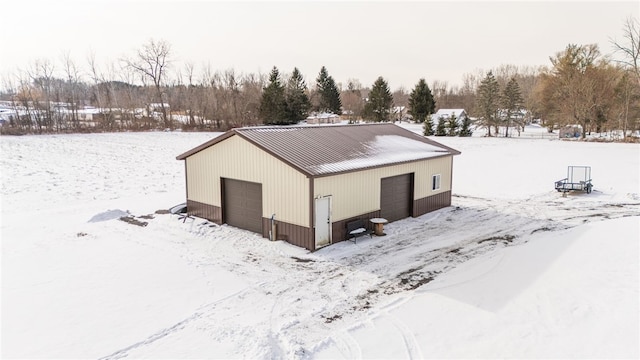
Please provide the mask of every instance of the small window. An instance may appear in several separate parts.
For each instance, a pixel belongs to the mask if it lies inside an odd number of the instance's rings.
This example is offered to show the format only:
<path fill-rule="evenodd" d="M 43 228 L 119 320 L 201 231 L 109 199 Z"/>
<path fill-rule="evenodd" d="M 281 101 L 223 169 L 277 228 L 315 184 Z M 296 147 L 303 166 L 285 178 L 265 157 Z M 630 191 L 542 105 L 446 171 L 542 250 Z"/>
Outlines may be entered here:
<path fill-rule="evenodd" d="M 441 189 L 440 188 L 440 183 L 441 175 L 439 174 L 435 175 L 433 175 L 432 180 L 432 189 L 433 191 Z"/>

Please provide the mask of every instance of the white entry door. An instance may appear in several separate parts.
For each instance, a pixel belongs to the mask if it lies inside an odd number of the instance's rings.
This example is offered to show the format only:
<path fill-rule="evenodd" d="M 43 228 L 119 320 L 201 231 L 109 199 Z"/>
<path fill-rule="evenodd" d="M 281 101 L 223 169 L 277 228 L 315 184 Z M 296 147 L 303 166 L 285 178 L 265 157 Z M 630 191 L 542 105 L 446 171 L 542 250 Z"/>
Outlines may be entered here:
<path fill-rule="evenodd" d="M 330 201 L 330 195 L 325 197 L 317 198 L 315 201 L 315 245 L 316 249 L 323 246 L 327 245 L 331 243 L 331 236 Z"/>

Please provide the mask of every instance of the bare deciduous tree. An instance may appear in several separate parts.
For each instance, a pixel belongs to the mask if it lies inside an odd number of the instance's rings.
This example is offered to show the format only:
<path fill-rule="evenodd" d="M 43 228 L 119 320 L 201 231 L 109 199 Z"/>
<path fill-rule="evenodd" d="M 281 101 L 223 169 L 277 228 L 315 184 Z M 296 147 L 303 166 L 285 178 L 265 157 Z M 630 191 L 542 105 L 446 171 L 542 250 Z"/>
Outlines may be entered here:
<path fill-rule="evenodd" d="M 155 89 L 156 95 L 159 102 L 165 127 L 173 129 L 173 125 L 167 114 L 167 110 L 165 104 L 165 95 L 162 90 L 165 80 L 167 68 L 170 64 L 171 47 L 169 43 L 163 40 L 157 41 L 151 39 L 148 43 L 143 45 L 141 49 L 138 50 L 136 58 L 132 59 L 124 59 L 126 65 L 139 73 L 143 79 L 151 80 Z"/>
<path fill-rule="evenodd" d="M 341 92 L 341 99 L 343 106 L 344 110 L 344 114 L 347 115 L 349 122 L 352 123 L 361 117 L 364 106 L 364 102 L 362 92 L 362 87 L 361 83 L 357 80 L 353 79 L 349 79 L 348 82 L 347 89 Z"/>
<path fill-rule="evenodd" d="M 631 68 L 635 75 L 639 85 L 640 85 L 640 22 L 637 18 L 629 17 L 623 26 L 624 40 L 620 42 L 614 40 L 612 43 L 616 51 L 622 53 L 624 59 L 619 61 L 621 63 Z"/>
<path fill-rule="evenodd" d="M 632 119 L 640 119 L 640 88 L 633 79 L 634 75 L 630 69 L 626 69 L 620 78 L 615 89 L 615 105 L 616 117 L 618 120 L 618 125 L 622 132 L 623 139 L 625 139 L 629 129 L 637 129 L 639 123 L 633 123 Z"/>
<path fill-rule="evenodd" d="M 583 128 L 582 137 L 585 138 L 587 132 L 594 130 L 600 131 L 608 120 L 613 98 L 614 83 L 617 77 L 615 69 L 605 59 L 601 58 L 597 45 L 593 44 L 580 46 L 571 44 L 566 49 L 550 59 L 553 66 L 550 72 L 543 74 L 538 91 L 542 111 L 551 121 L 550 125 L 557 123 L 562 125 L 569 124 L 578 124 Z"/>
<path fill-rule="evenodd" d="M 408 104 L 409 100 L 409 94 L 404 87 L 400 87 L 392 93 L 393 101 L 394 101 L 392 111 L 392 119 L 395 123 L 395 121 L 400 121 L 404 118 L 407 113 Z"/>
<path fill-rule="evenodd" d="M 80 79 L 79 71 L 74 61 L 72 60 L 69 52 L 65 52 L 63 55 L 63 65 L 65 73 L 67 78 L 67 82 L 68 94 L 66 102 L 70 104 L 71 109 L 71 121 L 75 129 L 79 128 L 78 109 L 78 93 L 79 89 Z"/>
<path fill-rule="evenodd" d="M 55 68 L 53 64 L 48 59 L 40 59 L 35 61 L 33 65 L 27 72 L 37 91 L 30 96 L 33 107 L 38 111 L 34 113 L 38 132 L 54 130 L 54 120 L 52 104 L 53 76 Z"/>

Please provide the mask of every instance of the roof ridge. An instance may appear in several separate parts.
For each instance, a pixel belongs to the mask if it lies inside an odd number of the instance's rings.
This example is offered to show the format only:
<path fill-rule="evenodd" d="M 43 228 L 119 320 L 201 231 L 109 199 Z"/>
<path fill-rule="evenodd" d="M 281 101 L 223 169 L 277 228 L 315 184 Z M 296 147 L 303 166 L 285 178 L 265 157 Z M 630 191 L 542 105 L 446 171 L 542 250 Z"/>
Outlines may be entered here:
<path fill-rule="evenodd" d="M 241 127 L 230 129 L 233 131 L 237 131 L 239 132 L 255 130 L 274 129 L 302 129 L 333 128 L 338 127 L 342 128 L 346 127 L 365 126 L 395 125 L 394 123 L 386 122 L 379 122 L 377 123 L 368 123 L 346 124 L 340 124 L 312 125 L 273 125 L 255 126 Z"/>

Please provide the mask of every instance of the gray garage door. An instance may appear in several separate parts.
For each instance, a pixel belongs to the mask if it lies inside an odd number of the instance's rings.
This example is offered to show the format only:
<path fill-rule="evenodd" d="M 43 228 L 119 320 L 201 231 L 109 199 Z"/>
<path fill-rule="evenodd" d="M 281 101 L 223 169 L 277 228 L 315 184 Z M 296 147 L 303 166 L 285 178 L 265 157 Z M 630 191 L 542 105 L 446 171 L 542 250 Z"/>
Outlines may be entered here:
<path fill-rule="evenodd" d="M 390 221 L 394 221 L 405 218 L 410 216 L 412 211 L 413 197 L 413 174 L 406 174 L 402 175 L 396 176 L 381 179 L 381 217 L 382 217 Z"/>
<path fill-rule="evenodd" d="M 224 222 L 230 225 L 262 234 L 262 197 L 261 184 L 230 179 L 224 179 L 224 197 L 223 210 Z"/>

